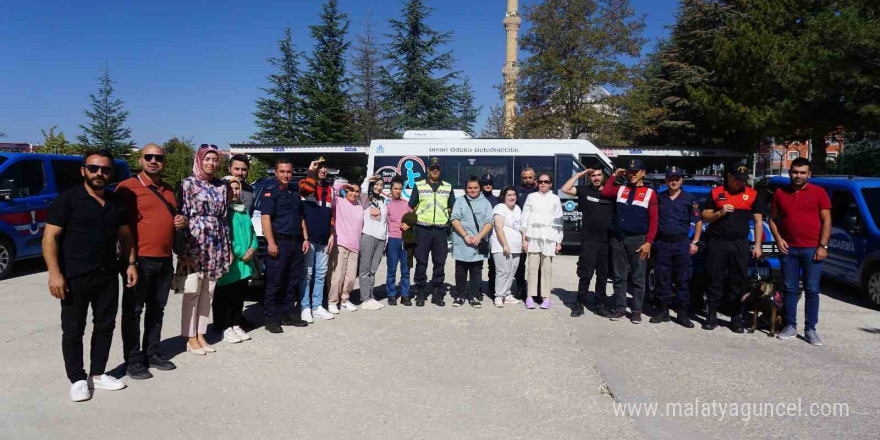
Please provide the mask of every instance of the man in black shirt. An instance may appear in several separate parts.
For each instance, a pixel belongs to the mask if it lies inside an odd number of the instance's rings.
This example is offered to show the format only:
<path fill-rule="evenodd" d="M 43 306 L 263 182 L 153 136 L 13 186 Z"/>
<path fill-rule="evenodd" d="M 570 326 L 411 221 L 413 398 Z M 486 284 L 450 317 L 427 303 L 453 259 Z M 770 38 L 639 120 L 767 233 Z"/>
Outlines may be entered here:
<path fill-rule="evenodd" d="M 57 197 L 49 210 L 42 245 L 42 250 L 49 274 L 49 289 L 52 296 L 61 300 L 62 349 L 67 375 L 72 384 L 70 394 L 72 401 L 83 401 L 91 398 L 90 389 L 118 390 L 126 387 L 124 382 L 104 373 L 112 341 L 119 301 L 116 246 L 117 240 L 121 243 L 122 254 L 128 263 L 126 271 L 126 287 L 133 287 L 137 283 L 136 254 L 130 229 L 126 222 L 126 211 L 121 197 L 104 189 L 113 175 L 113 155 L 105 150 L 93 150 L 85 153 L 81 171 L 85 184 L 70 188 Z M 88 376 L 83 367 L 83 339 L 88 311 L 91 304 L 94 328 L 91 340 L 90 371 Z"/>
<path fill-rule="evenodd" d="M 583 315 L 587 300 L 589 285 L 594 273 L 596 277 L 595 289 L 597 306 L 596 313 L 603 317 L 612 316 L 605 304 L 607 297 L 606 291 L 609 266 L 609 245 L 608 240 L 610 224 L 614 206 L 612 201 L 602 197 L 601 192 L 605 177 L 602 170 L 588 169 L 578 173 L 570 179 L 559 190 L 564 193 L 578 198 L 578 207 L 582 215 L 581 224 L 582 241 L 579 255 L 577 272 L 579 279 L 577 301 L 571 312 L 571 317 L 578 317 Z M 589 186 L 574 186 L 576 182 L 586 175 L 589 179 Z"/>

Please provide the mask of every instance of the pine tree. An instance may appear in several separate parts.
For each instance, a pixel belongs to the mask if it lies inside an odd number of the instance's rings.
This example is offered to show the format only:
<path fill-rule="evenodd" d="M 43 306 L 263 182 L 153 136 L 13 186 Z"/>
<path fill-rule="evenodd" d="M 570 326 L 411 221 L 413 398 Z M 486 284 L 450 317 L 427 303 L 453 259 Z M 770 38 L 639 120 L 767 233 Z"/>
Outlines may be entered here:
<path fill-rule="evenodd" d="M 311 142 L 322 143 L 335 143 L 346 142 L 351 139 L 351 120 L 348 110 L 347 79 L 345 75 L 345 53 L 351 43 L 344 41 L 350 24 L 346 14 L 339 12 L 337 0 L 329 0 L 321 7 L 320 24 L 309 27 L 312 35 L 316 42 L 312 56 L 308 58 L 308 72 L 303 75 L 300 84 L 300 91 L 304 104 L 304 125 L 307 137 Z"/>
<path fill-rule="evenodd" d="M 299 95 L 298 84 L 300 80 L 299 59 L 301 55 L 296 49 L 291 36 L 290 28 L 286 28 L 283 38 L 279 42 L 280 56 L 267 58 L 267 62 L 277 71 L 267 77 L 270 87 L 260 89 L 268 95 L 256 100 L 255 123 L 258 129 L 253 138 L 256 142 L 277 145 L 294 144 L 302 142 L 305 138 L 305 134 L 302 129 L 303 120 L 302 101 Z"/>
<path fill-rule="evenodd" d="M 381 82 L 384 90 L 383 110 L 389 116 L 391 127 L 398 132 L 414 129 L 460 129 L 455 109 L 456 87 L 453 81 L 457 78 L 458 72 L 453 70 L 454 58 L 451 51 L 442 51 L 442 47 L 451 41 L 451 33 L 441 33 L 430 28 L 425 21 L 432 11 L 421 0 L 407 0 L 404 5 L 402 19 L 390 19 L 391 34 L 386 36 L 390 39 L 386 53 L 387 67 L 383 72 Z"/>
<path fill-rule="evenodd" d="M 454 96 L 453 103 L 458 123 L 456 128 L 465 131 L 473 136 L 475 135 L 474 126 L 482 108 L 483 107 L 475 107 L 475 100 L 472 87 L 469 78 L 465 77 L 461 84 L 456 85 L 456 92 Z"/>
<path fill-rule="evenodd" d="M 353 73 L 352 78 L 351 105 L 354 123 L 353 129 L 355 138 L 360 142 L 369 142 L 373 139 L 389 136 L 380 105 L 381 99 L 381 87 L 379 80 L 382 66 L 378 47 L 368 13 L 364 33 L 356 38 L 358 43 L 354 50 L 355 55 L 352 61 Z"/>
<path fill-rule="evenodd" d="M 130 140 L 131 130 L 124 125 L 130 112 L 123 109 L 123 101 L 113 97 L 114 89 L 109 67 L 105 67 L 98 79 L 99 87 L 97 95 L 90 93 L 91 110 L 84 110 L 84 114 L 89 118 L 89 122 L 85 125 L 78 126 L 85 132 L 76 138 L 84 149 L 98 148 L 110 150 L 117 157 L 127 157 L 135 144 Z"/>

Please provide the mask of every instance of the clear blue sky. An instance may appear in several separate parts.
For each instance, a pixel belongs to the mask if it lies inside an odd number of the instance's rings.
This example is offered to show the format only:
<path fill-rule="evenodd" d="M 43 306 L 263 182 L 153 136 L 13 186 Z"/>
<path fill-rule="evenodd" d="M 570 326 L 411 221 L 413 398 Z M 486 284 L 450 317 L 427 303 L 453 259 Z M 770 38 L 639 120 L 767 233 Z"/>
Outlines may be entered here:
<path fill-rule="evenodd" d="M 71 141 L 81 132 L 78 126 L 86 121 L 82 110 L 89 105 L 89 94 L 97 91 L 97 78 L 106 61 L 109 65 L 118 96 L 130 112 L 128 123 L 135 143 L 163 142 L 173 136 L 192 138 L 197 143 L 215 143 L 226 149 L 226 144 L 246 141 L 254 132 L 252 110 L 270 69 L 264 58 L 277 55 L 277 42 L 288 25 L 300 51 L 310 52 L 313 45 L 306 26 L 317 23 L 320 0 L 184 1 L 155 0 L 150 2 L 45 0 L 40 2 L 7 1 L 0 16 L 0 131 L 9 135 L 0 141 L 42 143 L 41 130 L 56 124 Z M 477 129 L 483 126 L 489 107 L 498 101 L 494 85 L 502 80 L 500 71 L 504 61 L 505 36 L 501 22 L 506 10 L 506 0 L 427 0 L 435 10 L 428 23 L 439 31 L 453 31 L 452 49 L 457 59 L 457 67 L 470 77 L 482 112 Z M 361 32 L 369 9 L 377 32 L 387 32 L 387 18 L 399 16 L 401 0 L 339 0 L 339 5 L 351 18 L 350 39 Z M 677 0 L 630 0 L 638 14 L 646 15 L 645 37 L 650 39 L 643 52 L 651 50 L 658 39 L 666 36 L 675 16 Z M 536 0 L 521 0 L 521 6 Z"/>

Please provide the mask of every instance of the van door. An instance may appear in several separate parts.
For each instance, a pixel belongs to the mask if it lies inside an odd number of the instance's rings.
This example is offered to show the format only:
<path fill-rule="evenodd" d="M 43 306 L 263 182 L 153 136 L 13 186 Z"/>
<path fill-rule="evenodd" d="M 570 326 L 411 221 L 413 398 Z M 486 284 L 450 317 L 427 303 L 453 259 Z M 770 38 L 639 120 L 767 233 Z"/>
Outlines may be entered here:
<path fill-rule="evenodd" d="M 567 245 L 580 243 L 581 239 L 582 214 L 578 208 L 578 202 L 577 198 L 566 194 L 558 190 L 572 177 L 585 169 L 581 163 L 571 154 L 557 154 L 555 157 L 555 183 L 554 187 L 562 202 L 563 214 L 563 243 Z M 586 176 L 580 178 L 576 184 L 578 186 L 586 186 Z"/>
<path fill-rule="evenodd" d="M 15 246 L 17 259 L 41 254 L 41 241 L 47 215 L 47 209 L 53 198 L 53 194 L 48 194 L 45 174 L 44 160 L 40 158 L 25 158 L 11 164 L 0 175 L 0 190 L 10 195 L 11 200 L 5 202 L 0 213 L 0 223 L 5 223 L 3 228 L 10 232 Z"/>
<path fill-rule="evenodd" d="M 864 231 L 864 221 L 853 193 L 848 190 L 836 190 L 831 191 L 832 214 L 832 232 L 829 244 L 828 255 L 823 266 L 823 275 L 857 286 L 860 282 L 859 277 L 859 266 L 860 256 L 864 254 L 865 240 L 860 231 Z"/>

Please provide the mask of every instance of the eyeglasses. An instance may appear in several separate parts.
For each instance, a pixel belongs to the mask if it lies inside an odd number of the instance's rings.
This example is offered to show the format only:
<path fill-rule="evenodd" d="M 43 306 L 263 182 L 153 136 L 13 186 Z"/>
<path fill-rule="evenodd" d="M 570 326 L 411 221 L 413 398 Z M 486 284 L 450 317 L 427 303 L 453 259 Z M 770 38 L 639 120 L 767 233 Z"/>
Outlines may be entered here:
<path fill-rule="evenodd" d="M 484 186 L 494 186 L 494 183 L 492 182 L 485 182 L 481 185 Z"/>
<path fill-rule="evenodd" d="M 218 150 L 218 148 L 216 145 L 212 144 L 201 144 L 199 149 L 204 149 L 206 148 L 214 150 Z"/>
<path fill-rule="evenodd" d="M 542 184 L 550 184 L 553 182 L 550 180 L 538 180 L 537 183 Z"/>
<path fill-rule="evenodd" d="M 157 162 L 161 163 L 165 161 L 165 156 L 162 154 L 145 154 L 144 153 L 143 158 L 146 162 L 152 162 L 155 158 L 156 162 Z"/>
<path fill-rule="evenodd" d="M 102 166 L 89 164 L 84 166 L 91 174 L 96 174 L 100 171 L 104 175 L 110 175 L 114 169 L 111 167 Z"/>

